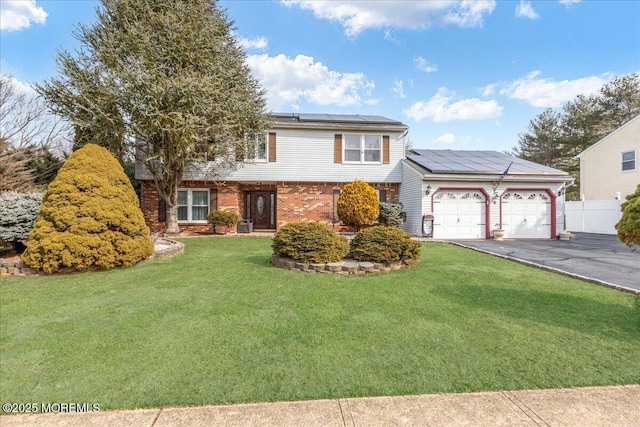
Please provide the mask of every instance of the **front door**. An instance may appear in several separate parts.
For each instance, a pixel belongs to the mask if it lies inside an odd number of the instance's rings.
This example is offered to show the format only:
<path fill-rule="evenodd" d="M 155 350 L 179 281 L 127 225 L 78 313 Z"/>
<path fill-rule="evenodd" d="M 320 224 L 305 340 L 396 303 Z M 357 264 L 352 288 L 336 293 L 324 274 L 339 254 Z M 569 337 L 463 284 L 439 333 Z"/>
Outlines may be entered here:
<path fill-rule="evenodd" d="M 275 229 L 275 192 L 261 191 L 257 191 L 248 193 L 248 208 L 247 217 L 252 220 L 254 229 Z"/>

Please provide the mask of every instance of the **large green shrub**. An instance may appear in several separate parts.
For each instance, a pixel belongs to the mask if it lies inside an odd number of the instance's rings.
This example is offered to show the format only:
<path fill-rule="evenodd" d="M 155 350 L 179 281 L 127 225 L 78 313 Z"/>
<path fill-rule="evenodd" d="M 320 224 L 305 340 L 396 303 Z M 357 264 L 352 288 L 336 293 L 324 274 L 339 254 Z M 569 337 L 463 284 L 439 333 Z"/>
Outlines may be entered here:
<path fill-rule="evenodd" d="M 288 257 L 300 262 L 322 263 L 335 262 L 341 261 L 348 252 L 349 246 L 347 239 L 323 224 L 310 222 L 299 222 L 287 224 L 280 228 L 274 235 L 272 246 L 275 254 L 279 256 Z"/>
<path fill-rule="evenodd" d="M 42 203 L 42 193 L 21 193 L 10 191 L 0 194 L 0 241 L 10 243 L 17 252 L 22 252 L 24 248 L 22 241 L 27 240 Z"/>
<path fill-rule="evenodd" d="M 208 215 L 207 220 L 213 227 L 214 232 L 217 232 L 217 227 L 230 227 L 234 226 L 238 223 L 239 219 L 239 215 L 232 212 L 217 210 Z"/>
<path fill-rule="evenodd" d="M 632 194 L 626 196 L 626 202 L 621 205 L 622 215 L 621 219 L 616 225 L 617 234 L 619 239 L 628 246 L 634 250 L 636 245 L 640 245 L 640 185 L 638 185 L 636 191 Z"/>
<path fill-rule="evenodd" d="M 129 180 L 118 162 L 105 148 L 92 144 L 87 144 L 70 156 L 48 187 L 39 213 L 29 237 L 28 248 L 21 257 L 27 266 L 50 273 L 66 268 L 81 270 L 92 268 L 103 269 L 134 264 L 148 257 L 153 251 L 153 245 L 149 237 L 149 232 L 138 204 L 138 200 Z"/>
<path fill-rule="evenodd" d="M 339 196 L 337 203 L 337 213 L 340 220 L 346 225 L 355 227 L 359 230 L 363 226 L 374 224 L 379 214 L 379 199 L 373 187 L 364 181 L 357 180 L 344 186 Z"/>
<path fill-rule="evenodd" d="M 351 256 L 358 261 L 367 261 L 387 264 L 398 261 L 404 261 L 409 262 L 418 260 L 420 255 L 420 243 L 411 239 L 409 234 L 396 227 L 391 227 L 377 226 L 365 229 L 357 233 L 351 243 Z"/>

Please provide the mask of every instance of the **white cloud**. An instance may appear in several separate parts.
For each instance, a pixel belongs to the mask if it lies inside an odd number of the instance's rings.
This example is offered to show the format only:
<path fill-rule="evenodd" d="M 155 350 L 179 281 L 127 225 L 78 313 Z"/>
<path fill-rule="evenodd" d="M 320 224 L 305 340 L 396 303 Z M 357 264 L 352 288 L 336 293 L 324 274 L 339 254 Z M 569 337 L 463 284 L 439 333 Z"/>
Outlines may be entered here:
<path fill-rule="evenodd" d="M 313 12 L 316 17 L 338 22 L 344 27 L 346 35 L 353 37 L 367 29 L 389 27 L 409 29 L 424 29 L 436 24 L 452 24 L 464 27 L 482 26 L 484 14 L 490 14 L 495 8 L 496 0 L 450 0 L 428 1 L 369 1 L 347 0 L 281 0 L 287 7 L 296 6 Z"/>
<path fill-rule="evenodd" d="M 495 94 L 495 90 L 498 85 L 497 83 L 493 83 L 493 84 L 486 85 L 488 86 L 477 88 L 481 92 L 482 96 L 487 97 L 491 96 Z"/>
<path fill-rule="evenodd" d="M 531 105 L 537 107 L 557 107 L 581 94 L 588 95 L 596 93 L 608 79 L 598 76 L 589 76 L 572 80 L 556 81 L 550 78 L 541 78 L 541 71 L 533 71 L 525 76 L 509 84 L 500 90 L 500 94 L 506 95 L 511 98 L 525 101 Z"/>
<path fill-rule="evenodd" d="M 432 142 L 438 143 L 442 143 L 447 144 L 455 142 L 456 138 L 454 134 L 450 133 L 446 133 L 442 135 L 441 135 L 437 138 L 433 139 Z"/>
<path fill-rule="evenodd" d="M 444 17 L 444 22 L 454 24 L 463 27 L 468 27 L 483 26 L 483 19 L 485 14 L 491 14 L 495 8 L 497 2 L 494 0 L 463 0 L 457 3 L 455 7 Z"/>
<path fill-rule="evenodd" d="M 31 84 L 22 81 L 17 79 L 13 75 L 0 73 L 0 80 L 6 81 L 10 87 L 11 86 L 17 94 L 23 94 L 29 96 L 34 96 L 37 94 Z"/>
<path fill-rule="evenodd" d="M 339 106 L 358 105 L 363 102 L 369 103 L 378 101 L 364 98 L 369 96 L 375 84 L 362 73 L 344 73 L 332 70 L 320 62 L 316 62 L 313 57 L 301 55 L 291 58 L 283 54 L 272 56 L 262 55 L 248 55 L 247 62 L 256 78 L 260 80 L 263 88 L 267 90 L 268 107 L 275 110 L 286 108 L 296 105 L 302 100 L 319 105 L 335 105 Z"/>
<path fill-rule="evenodd" d="M 15 31 L 30 27 L 31 23 L 44 24 L 48 15 L 41 6 L 36 5 L 36 0 L 2 0 L 0 3 L 0 31 Z"/>
<path fill-rule="evenodd" d="M 565 6 L 569 7 L 573 4 L 579 3 L 583 0 L 560 0 L 560 3 L 565 5 Z"/>
<path fill-rule="evenodd" d="M 516 13 L 515 11 L 516 18 L 528 18 L 534 20 L 539 18 L 539 16 L 533 8 L 530 2 L 525 0 L 520 0 L 519 4 L 516 7 Z"/>
<path fill-rule="evenodd" d="M 498 104 L 496 100 L 483 101 L 476 98 L 468 98 L 453 102 L 455 95 L 455 91 L 450 91 L 445 88 L 439 88 L 437 94 L 427 101 L 420 101 L 413 103 L 408 109 L 402 110 L 405 115 L 417 121 L 428 118 L 435 122 L 444 122 L 454 120 L 465 120 L 495 118 L 502 114 L 503 107 Z"/>
<path fill-rule="evenodd" d="M 405 98 L 407 96 L 404 92 L 403 85 L 403 81 L 401 80 L 395 80 L 391 90 L 392 91 L 401 98 Z"/>
<path fill-rule="evenodd" d="M 437 64 L 428 62 L 425 58 L 424 58 L 420 56 L 414 58 L 414 63 L 416 63 L 416 68 L 427 73 L 429 73 L 434 72 L 438 70 L 438 68 Z"/>
<path fill-rule="evenodd" d="M 248 39 L 240 37 L 238 41 L 240 45 L 243 49 L 252 49 L 263 50 L 267 49 L 268 45 L 268 39 L 264 37 L 260 36 L 253 39 Z"/>

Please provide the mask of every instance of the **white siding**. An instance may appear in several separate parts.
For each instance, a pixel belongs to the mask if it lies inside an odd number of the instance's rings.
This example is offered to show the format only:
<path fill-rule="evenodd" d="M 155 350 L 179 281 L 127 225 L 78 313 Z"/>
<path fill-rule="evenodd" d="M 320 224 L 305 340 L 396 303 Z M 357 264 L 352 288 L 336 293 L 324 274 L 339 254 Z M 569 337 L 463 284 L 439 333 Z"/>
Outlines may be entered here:
<path fill-rule="evenodd" d="M 405 162 L 402 165 L 403 178 L 400 190 L 400 200 L 403 204 L 403 210 L 406 214 L 406 221 L 400 226 L 404 231 L 417 236 L 422 235 L 422 217 L 424 210 L 423 203 L 426 198 L 423 187 L 422 174 Z"/>
<path fill-rule="evenodd" d="M 480 182 L 455 180 L 445 181 L 434 181 L 427 178 L 415 169 L 407 164 L 403 164 L 403 181 L 400 191 L 400 199 L 403 203 L 404 210 L 407 214 L 407 221 L 402 227 L 408 233 L 422 235 L 422 215 L 432 214 L 432 198 L 439 189 L 482 189 L 488 194 L 489 226 L 490 230 L 496 229 L 500 223 L 500 205 L 498 201 L 493 201 L 494 190 L 491 182 Z M 547 188 L 556 195 L 556 235 L 564 230 L 564 198 L 558 194 L 564 183 L 556 181 L 528 181 L 524 178 L 517 181 L 513 180 L 503 181 L 496 189 L 497 195 L 502 195 L 508 188 L 512 191 L 539 190 L 544 192 Z M 429 196 L 424 195 L 428 184 L 432 188 Z M 418 186 L 418 179 L 422 182 Z"/>
<path fill-rule="evenodd" d="M 286 129 L 276 131 L 276 162 L 247 163 L 237 170 L 219 174 L 218 179 L 232 181 L 267 182 L 284 181 L 347 182 L 360 179 L 370 182 L 400 183 L 402 179 L 401 161 L 404 155 L 404 139 L 401 132 L 361 132 L 365 134 L 390 135 L 389 152 L 390 164 L 346 164 L 334 163 L 334 136 L 341 131 Z M 206 180 L 206 164 L 198 164 L 188 169 L 183 176 L 183 180 Z"/>

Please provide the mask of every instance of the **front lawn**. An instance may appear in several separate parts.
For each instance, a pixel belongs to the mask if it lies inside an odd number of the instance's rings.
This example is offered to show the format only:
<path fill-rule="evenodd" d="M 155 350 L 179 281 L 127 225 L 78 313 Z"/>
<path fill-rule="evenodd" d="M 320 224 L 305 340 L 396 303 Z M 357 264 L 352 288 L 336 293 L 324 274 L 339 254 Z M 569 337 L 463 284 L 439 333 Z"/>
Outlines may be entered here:
<path fill-rule="evenodd" d="M 185 255 L 103 272 L 46 277 L 0 279 L 0 401 L 5 402 L 97 402 L 101 409 L 452 392 L 640 383 L 640 303 L 637 297 L 447 244 L 423 244 L 421 264 L 415 268 L 382 275 L 344 276 L 303 273 L 270 267 L 270 238 L 217 237 L 186 240 Z"/>

